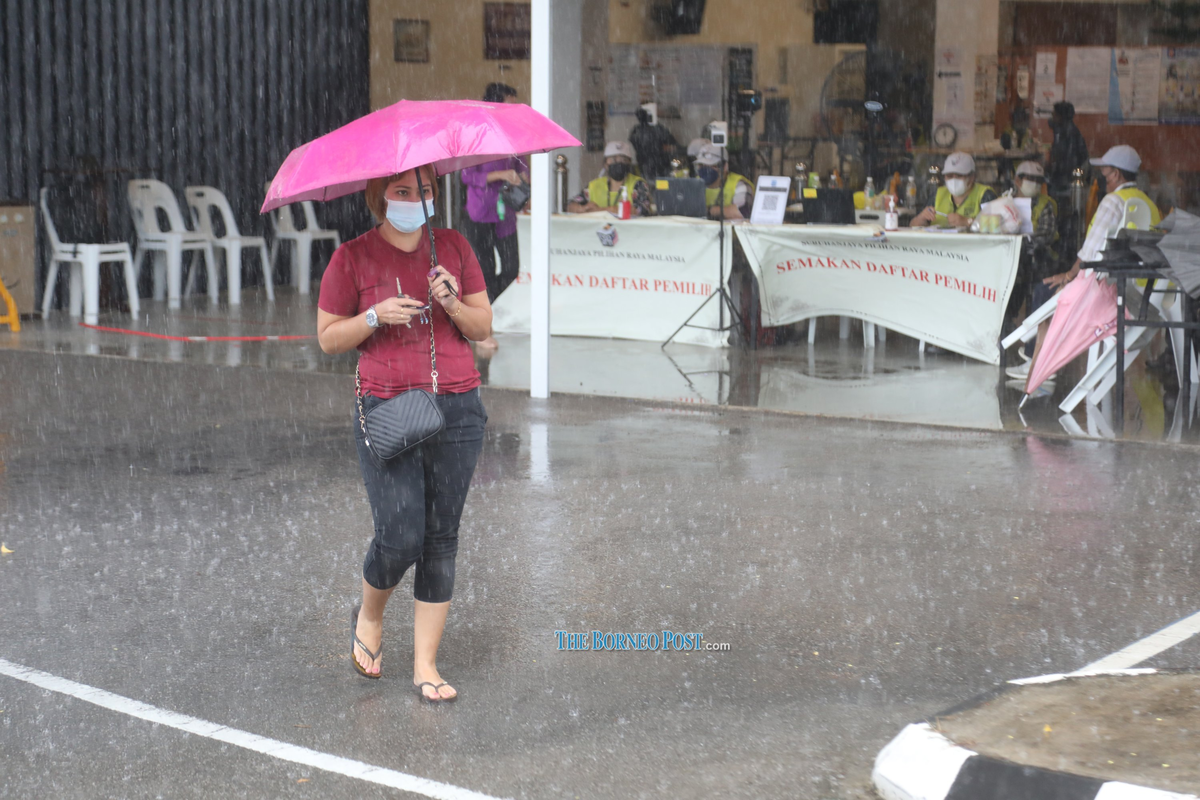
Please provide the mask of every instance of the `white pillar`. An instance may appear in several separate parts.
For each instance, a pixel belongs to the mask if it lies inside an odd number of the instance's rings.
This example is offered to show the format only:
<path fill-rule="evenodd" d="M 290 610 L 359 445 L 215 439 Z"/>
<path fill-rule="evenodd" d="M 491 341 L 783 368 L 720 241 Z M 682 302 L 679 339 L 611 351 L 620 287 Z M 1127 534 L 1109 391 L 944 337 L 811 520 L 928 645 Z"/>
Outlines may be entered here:
<path fill-rule="evenodd" d="M 531 353 L 531 397 L 544 399 L 549 397 L 550 289 L 550 222 L 554 182 L 549 153 L 532 155 L 531 174 Z M 531 106 L 546 117 L 551 117 L 551 0 L 531 0 Z"/>

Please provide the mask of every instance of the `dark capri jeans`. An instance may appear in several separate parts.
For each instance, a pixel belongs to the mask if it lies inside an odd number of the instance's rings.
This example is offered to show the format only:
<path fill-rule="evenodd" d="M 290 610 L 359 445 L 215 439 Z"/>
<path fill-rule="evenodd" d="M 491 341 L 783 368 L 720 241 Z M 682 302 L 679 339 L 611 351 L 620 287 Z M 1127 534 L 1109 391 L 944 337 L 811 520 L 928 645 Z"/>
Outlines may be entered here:
<path fill-rule="evenodd" d="M 465 393 L 437 395 L 437 401 L 446 421 L 445 427 L 437 436 L 384 463 L 365 445 L 356 403 L 353 422 L 358 457 L 374 520 L 374 537 L 364 560 L 363 575 L 368 584 L 383 591 L 397 586 L 409 567 L 415 564 L 414 599 L 430 603 L 449 602 L 453 592 L 459 523 L 482 444 L 487 417 L 478 388 Z M 366 412 L 385 400 L 367 394 L 363 399 Z"/>

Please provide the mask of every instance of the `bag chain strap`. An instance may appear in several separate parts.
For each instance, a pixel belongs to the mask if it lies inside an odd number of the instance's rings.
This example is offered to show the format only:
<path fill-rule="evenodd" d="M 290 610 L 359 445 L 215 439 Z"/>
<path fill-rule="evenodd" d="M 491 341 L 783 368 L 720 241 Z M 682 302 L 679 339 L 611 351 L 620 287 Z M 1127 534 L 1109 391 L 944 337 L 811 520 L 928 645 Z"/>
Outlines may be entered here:
<path fill-rule="evenodd" d="M 433 317 L 431 312 L 429 319 L 431 366 L 431 377 L 433 393 L 436 397 L 438 390 L 438 380 L 439 374 L 436 368 L 436 350 L 434 334 Z M 369 446 L 369 437 L 366 430 L 365 421 L 365 414 L 363 409 L 360 373 L 360 366 L 356 364 L 355 380 L 356 384 L 356 394 L 360 428 Z M 429 286 L 427 303 L 432 311 L 433 302 L 432 285 Z M 430 258 L 431 268 L 436 268 L 436 266 L 431 248 Z"/>

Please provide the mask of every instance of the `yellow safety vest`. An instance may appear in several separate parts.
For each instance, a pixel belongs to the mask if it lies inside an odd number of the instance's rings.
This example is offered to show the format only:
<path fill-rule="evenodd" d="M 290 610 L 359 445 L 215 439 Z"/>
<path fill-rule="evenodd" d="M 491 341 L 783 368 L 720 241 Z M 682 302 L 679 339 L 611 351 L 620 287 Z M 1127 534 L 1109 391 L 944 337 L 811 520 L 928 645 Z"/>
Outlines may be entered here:
<path fill-rule="evenodd" d="M 753 186 L 749 180 L 740 174 L 729 172 L 724 180 L 723 193 L 723 201 L 722 205 L 726 206 L 731 205 L 739 182 L 744 182 L 749 186 Z M 711 207 L 716 204 L 719 189 L 706 187 L 706 207 Z"/>
<path fill-rule="evenodd" d="M 1139 199 L 1148 204 L 1151 212 L 1151 225 L 1158 225 L 1161 221 L 1161 215 L 1159 210 L 1155 203 L 1143 192 L 1134 186 L 1118 189 L 1114 193 L 1124 201 L 1132 199 Z M 1095 215 L 1089 223 L 1088 230 L 1089 234 L 1095 221 Z"/>
<path fill-rule="evenodd" d="M 612 190 L 608 177 L 602 176 L 589 182 L 587 191 L 589 200 L 602 208 L 608 208 L 614 206 L 620 199 L 620 189 Z M 644 179 L 631 173 L 626 178 L 622 185 L 627 189 L 628 199 L 632 202 L 636 184 Z"/>
<path fill-rule="evenodd" d="M 1037 229 L 1038 219 L 1046 208 L 1052 206 L 1057 216 L 1058 209 L 1056 200 L 1043 193 L 1039 195 L 1032 209 L 1031 216 L 1035 233 Z M 1054 241 L 1058 241 L 1060 237 L 1056 229 L 1054 236 Z"/>
<path fill-rule="evenodd" d="M 991 187 L 975 182 L 962 204 L 956 207 L 952 196 L 946 187 L 939 187 L 936 194 L 934 207 L 937 214 L 943 216 L 955 213 L 968 218 L 973 218 L 979 215 L 982 203 L 982 198 L 986 192 L 991 191 Z"/>

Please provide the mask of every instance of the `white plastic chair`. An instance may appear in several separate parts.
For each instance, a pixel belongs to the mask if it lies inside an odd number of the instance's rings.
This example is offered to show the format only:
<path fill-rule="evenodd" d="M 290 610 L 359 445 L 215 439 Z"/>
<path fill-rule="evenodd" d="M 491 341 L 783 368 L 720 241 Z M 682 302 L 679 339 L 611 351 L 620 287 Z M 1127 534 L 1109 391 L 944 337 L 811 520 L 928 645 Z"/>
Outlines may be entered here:
<path fill-rule="evenodd" d="M 336 230 L 321 228 L 316 218 L 313 201 L 303 201 L 301 205 L 305 222 L 304 229 L 296 229 L 291 206 L 281 207 L 269 215 L 274 231 L 274 240 L 271 247 L 270 263 L 273 269 L 281 240 L 294 242 L 296 250 L 295 257 L 292 261 L 290 284 L 299 287 L 299 294 L 310 294 L 311 272 L 311 254 L 313 242 L 319 240 L 331 240 L 335 249 L 340 246 L 340 236 Z"/>
<path fill-rule="evenodd" d="M 876 333 L 876 327 L 874 323 L 862 319 L 863 331 L 863 340 L 864 348 L 870 349 L 875 347 Z M 845 316 L 839 316 L 839 339 L 849 339 L 850 331 L 851 317 Z M 808 341 L 810 345 L 815 343 L 816 331 L 816 317 L 810 317 L 808 321 Z"/>
<path fill-rule="evenodd" d="M 1116 384 L 1116 343 L 1115 335 L 1090 346 L 1088 356 L 1088 366 L 1086 374 L 1058 406 L 1064 413 L 1071 413 L 1079 403 L 1086 398 L 1089 403 L 1098 404 Z M 1133 363 L 1154 337 L 1159 329 L 1138 326 L 1132 321 L 1127 321 L 1126 334 L 1126 368 Z M 1150 302 L 1167 321 L 1182 322 L 1181 302 L 1168 304 L 1163 293 L 1156 291 L 1150 295 Z M 1184 369 L 1184 330 L 1170 329 L 1172 349 L 1178 380 L 1182 385 Z M 1192 352 L 1190 380 L 1191 384 L 1200 384 L 1200 372 L 1197 367 L 1196 353 Z M 1168 287 L 1176 288 L 1172 282 Z"/>
<path fill-rule="evenodd" d="M 229 201 L 220 190 L 209 186 L 187 186 L 185 190 L 185 196 L 197 231 L 208 237 L 214 247 L 222 249 L 226 265 L 229 300 L 231 306 L 241 305 L 241 261 L 243 248 L 258 249 L 265 278 L 266 289 L 269 301 L 275 300 L 270 262 L 264 237 L 240 235 Z M 224 229 L 224 236 L 216 236 L 212 222 L 212 214 L 214 210 L 220 215 Z"/>
<path fill-rule="evenodd" d="M 82 311 L 86 324 L 97 324 L 99 312 L 100 277 L 99 268 L 101 263 L 120 262 L 124 264 L 124 273 L 131 314 L 135 319 L 139 312 L 137 277 L 128 243 L 123 242 L 102 244 L 63 243 L 60 239 L 47 204 L 47 188 L 42 188 L 39 193 L 39 204 L 51 248 L 50 261 L 42 302 L 43 319 L 48 317 L 56 286 L 59 264 L 66 263 L 70 268 L 69 315 L 78 317 Z"/>
<path fill-rule="evenodd" d="M 1084 398 L 1096 405 L 1116 384 L 1115 333 L 1113 338 L 1094 344 L 1089 348 L 1088 369 L 1083 379 L 1073 388 L 1059 405 L 1060 410 L 1070 414 Z M 1140 198 L 1126 199 L 1121 221 L 1107 232 L 1107 240 L 1115 239 L 1120 230 L 1128 228 L 1147 230 L 1151 227 L 1152 219 L 1150 208 Z M 1159 329 L 1129 324 L 1126 330 L 1126 366 L 1134 362 Z M 1149 301 L 1167 321 L 1182 321 L 1182 302 L 1167 303 L 1168 296 L 1160 290 L 1150 294 Z M 1185 331 L 1178 329 L 1168 329 L 1179 382 L 1183 383 Z M 1195 352 L 1192 353 L 1191 383 L 1200 383 Z M 1169 282 L 1165 288 L 1179 290 L 1175 284 Z M 1122 304 L 1118 312 L 1126 311 Z"/>
<path fill-rule="evenodd" d="M 215 302 L 217 298 L 216 264 L 211 240 L 205 234 L 188 229 L 175 196 L 167 185 L 157 180 L 133 180 L 128 183 L 127 194 L 138 238 L 138 245 L 134 260 L 135 270 L 140 271 L 143 257 L 147 251 L 162 252 L 165 258 L 166 295 L 170 309 L 180 309 L 182 292 L 182 254 L 184 250 L 203 252 L 208 273 L 210 298 Z M 163 300 L 163 265 L 157 257 L 154 262 L 154 299 Z M 158 210 L 162 210 L 167 217 L 168 227 L 164 230 L 159 223 Z"/>

